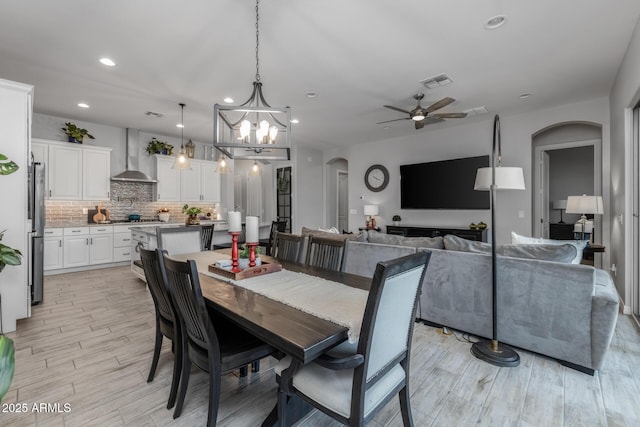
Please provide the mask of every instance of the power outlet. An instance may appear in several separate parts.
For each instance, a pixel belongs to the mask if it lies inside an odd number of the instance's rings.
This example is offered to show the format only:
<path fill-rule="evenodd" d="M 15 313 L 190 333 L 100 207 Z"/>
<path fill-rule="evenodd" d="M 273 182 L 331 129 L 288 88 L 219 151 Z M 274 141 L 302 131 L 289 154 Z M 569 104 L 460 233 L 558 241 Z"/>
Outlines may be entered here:
<path fill-rule="evenodd" d="M 88 214 L 88 208 L 82 208 L 82 213 L 84 214 Z"/>

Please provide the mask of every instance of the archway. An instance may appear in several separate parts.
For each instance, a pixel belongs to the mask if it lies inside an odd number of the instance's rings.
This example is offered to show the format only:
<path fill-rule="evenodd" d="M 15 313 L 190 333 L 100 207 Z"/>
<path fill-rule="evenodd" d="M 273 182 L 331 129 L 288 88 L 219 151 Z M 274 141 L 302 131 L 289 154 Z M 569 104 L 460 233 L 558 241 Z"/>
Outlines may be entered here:
<path fill-rule="evenodd" d="M 341 231 L 350 229 L 348 222 L 349 218 L 348 195 L 348 161 L 343 158 L 333 158 L 325 163 L 326 180 L 325 195 L 326 193 L 325 218 L 325 223 L 326 227 L 334 227 Z"/>

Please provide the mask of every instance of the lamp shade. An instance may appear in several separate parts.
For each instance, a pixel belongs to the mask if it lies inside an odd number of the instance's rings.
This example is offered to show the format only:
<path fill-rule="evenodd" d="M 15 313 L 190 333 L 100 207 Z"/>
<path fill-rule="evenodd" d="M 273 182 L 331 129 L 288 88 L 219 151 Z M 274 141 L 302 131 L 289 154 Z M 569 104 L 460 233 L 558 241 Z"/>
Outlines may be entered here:
<path fill-rule="evenodd" d="M 584 195 L 580 196 L 568 196 L 567 203 L 566 212 L 576 214 L 604 214 L 604 210 L 603 201 L 601 196 L 591 196 Z"/>
<path fill-rule="evenodd" d="M 496 190 L 525 190 L 524 176 L 522 168 L 516 167 L 503 167 L 499 166 L 495 168 L 495 176 Z M 474 189 L 480 191 L 488 191 L 491 189 L 492 179 L 492 167 L 484 167 L 482 168 L 478 168 L 475 182 Z"/>
<path fill-rule="evenodd" d="M 379 210 L 378 205 L 364 205 L 364 215 L 369 216 L 376 216 L 379 214 Z"/>
<path fill-rule="evenodd" d="M 557 200 L 553 201 L 553 209 L 558 210 L 567 208 L 567 200 L 565 199 L 563 200 Z"/>

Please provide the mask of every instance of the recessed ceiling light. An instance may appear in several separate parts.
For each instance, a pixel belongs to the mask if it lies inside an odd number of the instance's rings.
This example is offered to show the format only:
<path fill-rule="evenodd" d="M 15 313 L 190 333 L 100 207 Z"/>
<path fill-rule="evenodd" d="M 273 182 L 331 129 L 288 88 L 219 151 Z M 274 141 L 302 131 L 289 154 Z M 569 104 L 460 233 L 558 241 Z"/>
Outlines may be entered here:
<path fill-rule="evenodd" d="M 306 92 L 306 97 L 311 98 L 315 98 L 319 95 L 317 93 L 313 92 L 308 92 L 307 94 Z"/>
<path fill-rule="evenodd" d="M 116 64 L 112 59 L 104 57 L 99 60 L 101 64 L 112 67 L 116 65 Z"/>
<path fill-rule="evenodd" d="M 525 99 L 531 96 L 531 94 L 529 93 L 524 93 L 520 95 L 519 96 L 520 99 Z"/>
<path fill-rule="evenodd" d="M 80 102 L 82 103 L 78 103 L 77 106 L 81 108 L 89 108 L 90 106 L 86 103 Z"/>
<path fill-rule="evenodd" d="M 490 18 L 485 22 L 484 26 L 486 29 L 491 30 L 496 29 L 502 26 L 506 21 L 506 15 L 497 15 L 491 18 Z"/>
<path fill-rule="evenodd" d="M 179 123 L 175 125 L 177 126 L 176 127 L 180 128 L 184 128 L 184 125 L 180 123 Z"/>
<path fill-rule="evenodd" d="M 292 118 L 291 123 L 295 124 L 299 123 L 299 120 L 297 119 L 293 119 Z"/>
<path fill-rule="evenodd" d="M 227 98 L 224 98 L 224 102 L 227 103 L 232 103 L 235 101 L 231 98 L 229 97 L 225 97 Z"/>

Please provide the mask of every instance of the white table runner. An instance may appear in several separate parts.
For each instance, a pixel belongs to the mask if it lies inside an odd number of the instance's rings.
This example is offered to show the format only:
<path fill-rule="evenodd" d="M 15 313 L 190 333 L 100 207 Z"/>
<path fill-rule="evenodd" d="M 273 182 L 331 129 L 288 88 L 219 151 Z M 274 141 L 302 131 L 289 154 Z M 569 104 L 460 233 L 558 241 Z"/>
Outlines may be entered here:
<path fill-rule="evenodd" d="M 228 255 L 211 252 L 205 252 L 198 254 L 190 254 L 175 258 L 191 259 L 195 260 L 200 273 L 247 289 L 305 312 L 348 328 L 348 341 L 355 344 L 358 340 L 368 295 L 367 291 L 306 274 L 285 270 L 237 281 L 209 272 L 208 265 L 218 260 L 229 259 Z"/>

